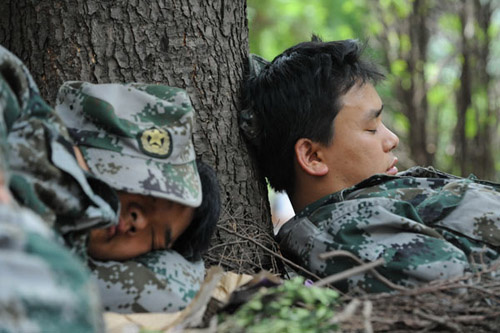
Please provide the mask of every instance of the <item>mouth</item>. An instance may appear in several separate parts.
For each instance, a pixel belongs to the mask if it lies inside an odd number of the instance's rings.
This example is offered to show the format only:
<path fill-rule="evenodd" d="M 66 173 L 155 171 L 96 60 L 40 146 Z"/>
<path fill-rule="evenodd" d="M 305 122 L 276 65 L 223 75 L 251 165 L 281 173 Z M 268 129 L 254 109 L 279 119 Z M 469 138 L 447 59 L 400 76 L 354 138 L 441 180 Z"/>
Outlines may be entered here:
<path fill-rule="evenodd" d="M 398 159 L 396 156 L 388 169 L 387 169 L 385 173 L 389 175 L 396 175 L 398 171 L 398 169 L 395 165 L 397 164 L 398 160 Z"/>
<path fill-rule="evenodd" d="M 106 236 L 108 241 L 112 239 L 116 233 L 117 231 L 117 226 L 115 225 L 112 226 L 107 228 L 106 231 L 107 232 Z"/>

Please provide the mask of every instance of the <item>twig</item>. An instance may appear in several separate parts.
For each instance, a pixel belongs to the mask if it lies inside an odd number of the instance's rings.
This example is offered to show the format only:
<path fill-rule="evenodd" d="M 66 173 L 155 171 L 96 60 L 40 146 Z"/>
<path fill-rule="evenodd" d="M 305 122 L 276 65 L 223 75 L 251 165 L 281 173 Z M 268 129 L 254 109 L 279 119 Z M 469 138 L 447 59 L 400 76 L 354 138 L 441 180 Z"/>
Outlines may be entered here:
<path fill-rule="evenodd" d="M 457 332 L 461 332 L 462 331 L 460 327 L 450 321 L 450 318 L 446 317 L 440 317 L 426 313 L 422 311 L 419 309 L 415 309 L 413 312 L 417 315 L 423 318 L 439 324 L 453 330 Z"/>
<path fill-rule="evenodd" d="M 229 245 L 243 244 L 247 242 L 248 241 L 233 241 L 235 242 L 230 242 L 218 244 L 208 249 L 207 252 L 209 252 L 221 247 Z"/>
<path fill-rule="evenodd" d="M 355 267 L 327 277 L 313 283 L 314 286 L 321 287 L 328 284 L 332 284 L 338 281 L 340 281 L 352 276 L 359 274 L 372 269 L 385 263 L 385 261 L 382 257 L 373 262 L 364 264 L 360 266 Z"/>
<path fill-rule="evenodd" d="M 466 273 L 466 274 L 445 280 L 436 280 L 417 288 L 400 290 L 400 295 L 412 296 L 451 289 L 464 288 L 479 289 L 473 285 L 461 284 L 460 282 L 468 280 L 474 277 L 477 273 Z M 375 299 L 390 298 L 399 294 L 389 293 L 380 293 L 376 294 L 367 294 L 362 298 L 374 300 Z M 480 272 L 481 275 L 495 271 L 500 268 L 500 258 L 491 263 L 489 268 Z M 480 288 L 479 290 L 490 294 L 490 292 Z M 496 286 L 496 281 L 489 287 L 491 288 Z M 351 299 L 347 294 L 345 299 Z M 498 296 L 495 293 L 494 296 Z"/>
<path fill-rule="evenodd" d="M 458 322 L 465 322 L 478 321 L 482 321 L 488 318 L 492 317 L 496 317 L 500 316 L 500 312 L 494 312 L 484 315 L 464 315 L 455 317 L 454 320 Z"/>
<path fill-rule="evenodd" d="M 306 273 L 317 280 L 318 280 L 322 279 L 313 273 L 298 265 L 294 263 L 288 259 L 269 249 L 263 245 L 251 238 L 234 232 L 223 226 L 221 226 L 217 227 L 231 234 L 249 241 L 255 244 L 263 249 L 269 253 L 280 259 L 284 262 L 293 267 Z"/>
<path fill-rule="evenodd" d="M 329 258 L 339 256 L 343 256 L 348 257 L 356 262 L 361 265 L 365 265 L 365 263 L 359 258 L 350 252 L 341 250 L 336 250 L 338 251 L 333 251 L 320 254 L 318 258 L 325 260 Z M 373 268 L 368 269 L 373 275 L 376 278 L 391 288 L 395 290 L 404 291 L 408 290 L 408 289 L 396 284 L 395 284 L 383 276 L 377 271 Z"/>
<path fill-rule="evenodd" d="M 344 310 L 333 317 L 330 321 L 330 323 L 340 323 L 346 321 L 352 317 L 361 303 L 362 302 L 358 299 L 354 298 L 344 309 Z"/>
<path fill-rule="evenodd" d="M 363 302 L 363 310 L 362 312 L 364 320 L 365 333 L 373 333 L 373 328 L 371 322 L 371 316 L 373 308 L 373 305 L 371 301 L 367 300 Z"/>

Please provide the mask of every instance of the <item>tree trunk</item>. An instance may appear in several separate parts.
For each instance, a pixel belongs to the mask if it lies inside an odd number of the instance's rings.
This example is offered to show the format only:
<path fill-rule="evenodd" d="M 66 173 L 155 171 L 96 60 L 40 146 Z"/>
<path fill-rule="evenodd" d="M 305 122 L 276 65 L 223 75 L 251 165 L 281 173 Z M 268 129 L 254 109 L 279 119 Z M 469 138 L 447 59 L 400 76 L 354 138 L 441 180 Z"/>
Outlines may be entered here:
<path fill-rule="evenodd" d="M 54 104 L 58 88 L 64 80 L 81 80 L 96 83 L 136 81 L 171 85 L 187 89 L 196 112 L 195 145 L 198 156 L 216 169 L 221 185 L 223 211 L 213 248 L 206 257 L 208 264 L 222 264 L 227 269 L 251 273 L 263 268 L 271 269 L 276 267 L 274 260 L 256 244 L 238 238 L 237 234 L 244 235 L 269 248 L 274 248 L 265 180 L 256 174 L 256 169 L 240 136 L 237 118 L 239 107 L 239 91 L 248 54 L 248 30 L 246 18 L 246 2 L 242 0 L 233 1 L 221 0 L 212 1 L 184 0 L 167 1 L 155 0 L 119 0 L 115 1 L 81 0 L 53 1 L 13 0 L 0 3 L 3 18 L 0 24 L 0 42 L 20 57 L 31 71 L 45 99 Z"/>
<path fill-rule="evenodd" d="M 457 125 L 455 130 L 458 152 L 455 157 L 463 176 L 473 173 L 480 178 L 489 179 L 493 178 L 495 174 L 495 164 L 492 149 L 493 134 L 496 126 L 495 121 L 492 121 L 493 113 L 489 100 L 488 94 L 490 83 L 490 76 L 487 70 L 487 65 L 489 56 L 490 40 L 488 33 L 493 11 L 490 2 L 483 2 L 476 0 L 467 0 L 461 4 L 459 14 L 461 24 L 460 39 L 460 50 L 463 57 L 461 65 L 460 87 L 457 91 L 456 99 L 457 111 Z M 484 103 L 474 103 L 474 98 L 478 99 L 482 97 Z M 467 126 L 472 128 L 475 130 L 467 130 Z M 476 38 L 479 34 L 483 38 Z"/>
<path fill-rule="evenodd" d="M 427 125 L 428 105 L 426 91 L 426 79 L 424 69 L 427 57 L 427 49 L 429 38 L 429 34 L 427 22 L 429 11 L 429 3 L 425 0 L 415 0 L 413 3 L 413 9 L 409 16 L 407 21 L 408 27 L 407 27 L 411 45 L 409 52 L 405 57 L 407 61 L 411 84 L 408 90 L 402 89 L 400 96 L 402 96 L 402 102 L 407 111 L 410 127 L 409 140 L 412 157 L 417 164 L 425 166 L 432 165 L 433 161 L 433 152 L 429 151 L 428 146 Z"/>
<path fill-rule="evenodd" d="M 471 54 L 470 53 L 471 49 L 469 45 L 470 41 L 465 32 L 467 27 L 471 28 L 469 24 L 473 24 L 472 17 L 472 9 L 469 2 L 462 3 L 462 9 L 459 15 L 462 27 L 461 32 L 460 50 L 463 58 L 461 65 L 460 87 L 457 92 L 456 98 L 457 114 L 456 136 L 457 150 L 456 158 L 463 177 L 467 172 L 468 145 L 466 134 L 466 114 L 472 100 L 470 69 Z"/>

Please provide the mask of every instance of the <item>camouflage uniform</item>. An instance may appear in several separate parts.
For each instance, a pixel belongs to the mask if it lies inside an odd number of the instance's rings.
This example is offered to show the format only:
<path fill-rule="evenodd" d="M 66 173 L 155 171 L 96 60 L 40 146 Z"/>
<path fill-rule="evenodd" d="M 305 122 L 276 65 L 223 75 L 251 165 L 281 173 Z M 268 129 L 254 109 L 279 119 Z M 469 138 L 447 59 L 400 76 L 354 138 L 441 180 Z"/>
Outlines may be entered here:
<path fill-rule="evenodd" d="M 100 332 L 104 331 L 98 292 L 83 264 L 63 246 L 58 243 L 55 235 L 40 218 L 29 210 L 0 205 L 0 286 L 0 332 Z"/>
<path fill-rule="evenodd" d="M 413 286 L 436 279 L 445 279 L 478 268 L 480 263 L 487 263 L 499 256 L 500 244 L 500 184 L 477 180 L 474 176 L 465 179 L 446 174 L 431 168 L 416 167 L 395 176 L 376 175 L 352 187 L 332 194 L 309 205 L 282 227 L 277 236 L 281 249 L 285 255 L 322 278 L 358 265 L 353 260 L 346 257 L 335 257 L 325 260 L 318 259 L 319 254 L 335 250 L 346 250 L 366 261 L 372 261 L 383 257 L 386 263 L 376 270 L 394 283 L 405 286 Z M 355 287 L 360 287 L 371 292 L 389 291 L 388 287 L 369 273 L 354 276 L 337 284 L 338 288 L 345 290 Z"/>
<path fill-rule="evenodd" d="M 46 223 L 64 237 L 70 248 L 85 258 L 86 254 L 85 243 L 88 229 L 110 226 L 116 222 L 119 203 L 118 199 L 112 188 L 80 168 L 73 154 L 73 143 L 64 125 L 51 107 L 47 105 L 39 95 L 38 89 L 24 66 L 18 59 L 14 60 L 4 48 L 2 65 L 19 81 L 15 94 L 20 97 L 18 108 L 7 108 L 4 114 L 8 135 L 8 143 L 10 150 L 9 167 L 11 172 L 10 187 L 15 197 L 21 204 L 30 208 L 42 217 Z"/>
<path fill-rule="evenodd" d="M 135 83 L 127 84 L 95 84 L 74 81 L 64 83 L 58 93 L 56 111 L 64 122 L 74 142 L 80 149 L 91 172 L 116 190 L 168 199 L 192 207 L 200 206 L 202 200 L 201 185 L 195 161 L 195 154 L 191 136 L 194 121 L 192 107 L 186 92 L 182 89 L 166 86 Z M 98 283 L 105 310 L 125 313 L 134 312 L 144 312 L 177 311 L 187 306 L 198 290 L 204 277 L 204 261 L 190 262 L 171 249 L 152 252 L 125 262 L 89 260 L 89 265 Z"/>
<path fill-rule="evenodd" d="M 30 210 L 18 207 L 14 201 L 9 204 L 2 202 L 0 209 L 0 332 L 102 332 L 104 329 L 97 289 L 91 280 L 85 266 L 60 243 L 60 237 L 47 226 L 59 223 L 47 208 L 44 212 L 48 220 L 44 221 Z M 37 200 L 31 202 L 42 210 L 47 207 L 35 196 L 35 186 L 19 187 L 20 184 L 27 184 L 32 174 L 19 169 L 7 170 L 6 160 L 10 161 L 14 167 L 19 165 L 19 153 L 35 162 L 41 155 L 30 155 L 30 151 L 17 151 L 14 143 L 9 143 L 15 153 L 9 151 L 6 136 L 9 131 L 16 134 L 18 130 L 26 129 L 30 126 L 24 115 L 32 114 L 38 130 L 49 135 L 53 134 L 52 128 L 43 126 L 45 116 L 51 111 L 38 95 L 38 90 L 29 73 L 20 60 L 0 45 L 0 170 L 7 180 L 11 175 L 11 183 L 17 189 Z M 41 181 L 37 190 L 43 191 L 45 183 Z M 32 151 L 43 155 L 46 151 Z M 60 146 L 55 145 L 51 147 L 57 150 Z"/>

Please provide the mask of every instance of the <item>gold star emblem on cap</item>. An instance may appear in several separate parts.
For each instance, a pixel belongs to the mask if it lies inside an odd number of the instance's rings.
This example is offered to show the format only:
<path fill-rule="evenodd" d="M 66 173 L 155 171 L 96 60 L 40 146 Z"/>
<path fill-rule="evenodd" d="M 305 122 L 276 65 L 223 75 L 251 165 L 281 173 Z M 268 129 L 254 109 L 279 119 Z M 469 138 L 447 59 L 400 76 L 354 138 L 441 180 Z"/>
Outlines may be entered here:
<path fill-rule="evenodd" d="M 153 128 L 143 131 L 140 137 L 140 142 L 142 150 L 149 155 L 156 157 L 161 157 L 166 158 L 170 154 L 172 146 L 171 140 L 170 133 L 160 128 Z"/>

